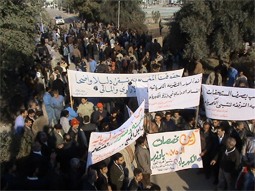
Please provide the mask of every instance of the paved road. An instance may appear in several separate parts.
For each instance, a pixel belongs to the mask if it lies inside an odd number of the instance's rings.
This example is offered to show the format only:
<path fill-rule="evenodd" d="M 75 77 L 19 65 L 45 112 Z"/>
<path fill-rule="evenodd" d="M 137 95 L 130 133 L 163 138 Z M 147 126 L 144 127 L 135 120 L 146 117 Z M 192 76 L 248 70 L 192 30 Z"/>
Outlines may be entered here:
<path fill-rule="evenodd" d="M 197 173 L 198 169 L 187 169 L 189 170 L 185 170 L 159 175 L 155 175 L 151 177 L 151 181 L 154 183 L 158 184 L 161 188 L 162 191 L 167 191 L 188 190 L 213 190 L 216 188 L 215 187 L 212 182 L 213 182 L 212 178 L 208 180 L 207 178 L 206 180 L 204 175 L 198 175 Z M 48 9 L 50 8 L 46 9 L 51 16 L 52 18 L 56 15 L 60 15 L 64 17 L 66 22 L 68 23 L 72 21 L 74 19 L 78 19 L 76 15 L 66 13 L 57 9 Z M 144 9 L 144 10 L 149 11 L 156 10 L 165 11 L 172 10 L 172 12 L 177 10 L 179 7 L 162 8 L 158 7 L 153 7 L 148 9 Z M 72 66 L 72 69 L 74 69 L 74 66 Z"/>
<path fill-rule="evenodd" d="M 79 18 L 78 19 L 78 14 L 68 14 L 68 13 L 64 11 L 60 11 L 59 9 L 55 8 L 56 9 L 46 8 L 46 10 L 49 14 L 51 18 L 53 18 L 57 15 L 62 16 L 64 18 L 65 22 L 66 23 L 70 23 L 74 20 L 78 20 Z"/>
<path fill-rule="evenodd" d="M 171 7 L 154 6 L 153 6 L 150 7 L 146 9 L 143 9 L 143 10 L 146 14 L 146 18 L 148 18 L 152 17 L 152 11 L 159 11 L 161 15 L 162 18 L 165 18 L 173 16 L 174 13 L 180 10 L 180 7 L 179 6 Z"/>
<path fill-rule="evenodd" d="M 160 175 L 155 175 L 151 177 L 151 182 L 158 184 L 161 188 L 162 191 L 167 191 L 188 190 L 202 190 L 200 191 L 207 190 L 215 190 L 216 186 L 214 185 L 213 184 L 213 178 L 207 180 L 203 174 L 197 175 L 198 169 L 187 169 L 189 170 L 184 170 L 176 172 L 169 173 Z"/>

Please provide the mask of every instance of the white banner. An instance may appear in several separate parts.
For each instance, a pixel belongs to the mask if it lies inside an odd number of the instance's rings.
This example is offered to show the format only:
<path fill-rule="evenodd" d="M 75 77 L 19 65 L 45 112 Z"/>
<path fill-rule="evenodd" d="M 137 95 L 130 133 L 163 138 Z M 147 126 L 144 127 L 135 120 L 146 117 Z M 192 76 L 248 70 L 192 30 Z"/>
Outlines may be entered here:
<path fill-rule="evenodd" d="M 148 84 L 145 82 L 136 82 L 136 93 L 138 104 L 138 105 L 142 103 L 144 100 L 145 102 L 145 109 L 149 109 L 148 94 Z"/>
<path fill-rule="evenodd" d="M 170 132 L 164 133 L 148 134 L 147 136 L 149 148 L 150 149 L 151 167 L 152 173 L 153 175 L 167 173 L 181 170 L 191 168 L 203 168 L 202 159 L 199 154 L 201 153 L 201 148 L 200 135 L 199 128 L 194 130 L 190 130 Z"/>
<path fill-rule="evenodd" d="M 154 73 L 132 74 L 119 74 L 97 73 L 83 72 L 68 70 L 68 78 L 70 90 L 70 94 L 75 97 L 136 97 L 136 92 L 135 83 L 138 81 L 144 82 L 148 82 L 173 79 L 174 78 L 181 77 L 184 69 L 179 69 L 181 70 L 162 72 Z"/>
<path fill-rule="evenodd" d="M 140 106 L 134 113 L 122 126 L 117 129 L 113 131 L 107 132 L 92 132 L 91 135 L 89 145 L 87 166 L 94 164 L 103 160 L 111 156 L 120 151 L 126 147 L 131 144 L 144 134 L 143 122 L 144 120 L 144 101 Z"/>
<path fill-rule="evenodd" d="M 149 103 L 149 112 L 168 110 L 178 109 L 182 109 L 190 107 L 198 106 L 199 104 L 201 89 L 202 77 L 202 73 L 197 75 L 169 80 L 155 81 L 148 83 Z"/>
<path fill-rule="evenodd" d="M 209 85 L 202 85 L 203 96 L 206 114 L 208 118 L 223 120 L 248 120 L 255 119 L 255 89 L 247 88 L 242 88 L 228 87 Z"/>
<path fill-rule="evenodd" d="M 148 82 L 137 81 L 136 84 L 136 93 L 138 104 L 139 106 L 145 99 L 145 109 L 149 109 L 148 90 Z M 177 70 L 180 71 L 180 76 L 175 78 L 181 78 L 183 71 Z"/>

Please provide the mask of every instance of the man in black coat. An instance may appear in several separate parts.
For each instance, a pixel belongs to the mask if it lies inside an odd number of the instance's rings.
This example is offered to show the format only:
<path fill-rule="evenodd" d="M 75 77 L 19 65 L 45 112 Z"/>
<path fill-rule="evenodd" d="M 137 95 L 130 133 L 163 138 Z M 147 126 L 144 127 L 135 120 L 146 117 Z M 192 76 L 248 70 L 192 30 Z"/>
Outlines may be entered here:
<path fill-rule="evenodd" d="M 175 131 L 176 130 L 176 126 L 174 121 L 171 119 L 172 115 L 170 112 L 166 112 L 165 116 L 166 117 L 162 119 L 163 123 L 164 121 L 167 127 L 167 131 Z"/>
<path fill-rule="evenodd" d="M 128 187 L 128 190 L 131 191 L 143 190 L 143 187 L 141 182 L 140 182 L 143 178 L 142 171 L 143 170 L 139 168 L 135 168 L 134 171 L 134 177 L 131 181 Z"/>
<path fill-rule="evenodd" d="M 206 121 L 203 125 L 203 129 L 200 130 L 201 146 L 201 151 L 200 156 L 202 157 L 203 161 L 203 166 L 204 172 L 206 176 L 206 178 L 208 178 L 210 177 L 211 169 L 210 163 L 212 159 L 211 152 L 212 150 L 213 134 L 210 129 L 210 124 L 207 122 Z"/>
<path fill-rule="evenodd" d="M 98 190 L 96 186 L 95 187 L 95 183 L 98 177 L 97 175 L 97 171 L 93 169 L 90 169 L 88 173 L 86 178 L 82 180 L 82 188 L 83 190 L 96 191 Z"/>
<path fill-rule="evenodd" d="M 238 151 L 235 147 L 236 143 L 236 140 L 233 138 L 229 137 L 226 142 L 226 147 L 225 152 L 223 149 L 222 151 L 221 158 L 218 158 L 219 155 L 218 155 L 212 160 L 211 164 L 214 165 L 219 161 L 220 161 L 219 179 L 218 181 L 217 190 L 225 190 L 226 184 L 227 186 L 227 190 L 235 190 L 235 185 L 236 179 L 238 175 L 238 168 L 240 164 L 240 155 Z"/>
<path fill-rule="evenodd" d="M 123 163 L 125 162 L 124 159 L 123 155 L 120 153 L 116 153 L 113 157 L 113 162 L 110 168 L 109 173 L 109 178 L 110 184 L 112 188 L 112 190 L 121 190 L 124 185 L 125 176 L 124 173 Z"/>
<path fill-rule="evenodd" d="M 98 131 L 97 125 L 94 123 L 90 123 L 90 117 L 87 115 L 85 115 L 83 119 L 83 123 L 80 126 L 80 130 L 82 130 L 85 134 L 88 144 L 89 142 L 91 133 L 94 132 Z"/>
<path fill-rule="evenodd" d="M 224 127 L 220 126 L 218 127 L 217 128 L 217 135 L 214 135 L 213 138 L 212 158 L 221 158 L 221 154 L 225 151 L 226 147 L 227 140 L 229 137 L 225 132 L 225 131 Z M 218 179 L 219 169 L 220 161 L 213 166 L 213 170 L 215 175 L 215 179 L 214 184 L 216 184 L 218 183 Z"/>
<path fill-rule="evenodd" d="M 57 158 L 60 163 L 61 170 L 65 173 L 67 173 L 70 169 L 70 160 L 73 158 L 78 156 L 79 152 L 79 148 L 77 142 L 74 141 L 69 134 L 65 134 L 64 137 L 64 141 L 63 148 L 59 149 L 58 152 L 58 156 Z"/>
<path fill-rule="evenodd" d="M 43 176 L 47 174 L 49 169 L 53 169 L 51 168 L 54 167 L 54 163 L 56 158 L 56 154 L 55 153 L 51 153 L 50 157 L 47 161 L 47 158 L 42 155 L 41 150 L 41 146 L 39 142 L 34 142 L 32 146 L 32 151 L 29 157 L 28 165 L 29 169 L 30 167 L 35 169 L 38 168 L 38 176 Z"/>
<path fill-rule="evenodd" d="M 158 132 L 167 132 L 168 131 L 166 123 L 162 120 L 160 119 L 162 119 L 162 115 L 160 113 L 156 113 L 155 115 L 154 122 L 156 125 L 158 129 Z"/>
<path fill-rule="evenodd" d="M 95 181 L 95 186 L 96 186 L 98 190 L 108 190 L 108 175 L 107 177 L 108 169 L 107 164 L 103 161 L 100 162 L 96 164 L 96 165 L 98 176 L 98 178 L 96 182 Z"/>
<path fill-rule="evenodd" d="M 61 78 L 60 74 L 57 74 L 57 79 L 53 81 L 52 86 L 52 90 L 55 91 L 53 90 L 58 90 L 59 94 L 60 95 L 64 96 L 65 86 L 64 82 L 61 80 Z"/>

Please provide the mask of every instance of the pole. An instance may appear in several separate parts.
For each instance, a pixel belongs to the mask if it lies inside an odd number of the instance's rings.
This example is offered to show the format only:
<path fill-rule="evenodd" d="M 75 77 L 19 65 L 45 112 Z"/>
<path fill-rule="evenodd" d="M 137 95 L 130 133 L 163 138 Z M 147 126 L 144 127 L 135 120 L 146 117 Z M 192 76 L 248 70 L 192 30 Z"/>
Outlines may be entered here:
<path fill-rule="evenodd" d="M 120 1 L 118 1 L 118 30 L 120 26 Z"/>
<path fill-rule="evenodd" d="M 73 108 L 73 104 L 72 97 L 71 84 L 69 80 L 69 76 L 71 75 L 67 75 L 67 76 L 68 80 L 69 91 L 70 101 L 72 110 Z M 67 74 L 69 73 L 69 70 L 67 70 Z"/>
<path fill-rule="evenodd" d="M 197 106 L 196 109 L 195 124 L 195 128 L 197 128 L 198 122 L 198 118 L 199 110 L 199 106 Z"/>

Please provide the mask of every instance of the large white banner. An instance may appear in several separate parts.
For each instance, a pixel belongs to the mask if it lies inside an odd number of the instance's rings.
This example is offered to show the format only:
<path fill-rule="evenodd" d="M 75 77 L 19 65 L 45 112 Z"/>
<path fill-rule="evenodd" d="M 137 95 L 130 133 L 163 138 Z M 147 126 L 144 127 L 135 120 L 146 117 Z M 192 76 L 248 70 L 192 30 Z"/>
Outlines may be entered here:
<path fill-rule="evenodd" d="M 201 153 L 201 149 L 200 134 L 199 129 L 194 130 L 190 130 L 170 132 L 164 133 L 148 134 L 147 137 L 150 151 L 151 165 L 152 175 L 167 173 L 177 171 L 190 168 L 203 168 L 202 159 L 199 154 Z"/>
<path fill-rule="evenodd" d="M 148 90 L 148 83 L 150 82 L 147 82 L 137 81 L 135 85 L 136 85 L 136 93 L 137 99 L 139 106 L 145 99 L 145 109 L 149 109 Z M 181 72 L 179 73 L 182 74 L 178 77 L 175 78 L 180 78 L 182 75 L 183 71 L 184 70 L 180 71 L 181 70 L 177 70 Z"/>
<path fill-rule="evenodd" d="M 183 72 L 183 68 L 179 70 L 155 73 L 131 74 L 119 74 L 97 73 L 83 72 L 68 70 L 68 78 L 70 90 L 70 94 L 75 97 L 136 97 L 136 91 L 135 84 L 137 81 L 146 82 L 158 81 L 165 80 L 169 80 L 174 78 L 181 77 Z"/>
<path fill-rule="evenodd" d="M 135 141 L 141 136 L 144 134 L 143 122 L 144 120 L 144 101 L 140 106 L 134 113 L 122 126 L 117 129 L 113 131 L 107 132 L 92 132 L 91 135 L 89 145 L 87 166 L 94 164 L 103 160 L 111 156 L 120 151 Z"/>
<path fill-rule="evenodd" d="M 149 112 L 168 110 L 178 109 L 182 109 L 190 107 L 198 106 L 199 104 L 201 89 L 202 78 L 202 74 L 186 77 L 169 80 L 155 81 L 148 83 L 149 103 Z"/>
<path fill-rule="evenodd" d="M 255 119 L 255 89 L 247 88 L 242 88 L 228 87 L 209 85 L 202 85 L 203 96 L 206 114 L 208 118 L 224 120 L 248 120 Z"/>

